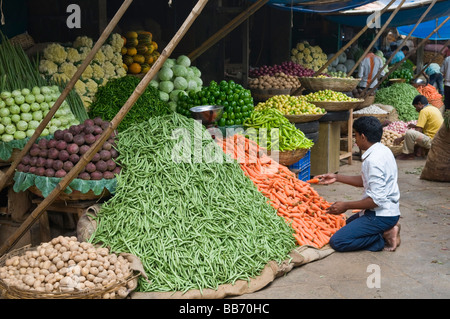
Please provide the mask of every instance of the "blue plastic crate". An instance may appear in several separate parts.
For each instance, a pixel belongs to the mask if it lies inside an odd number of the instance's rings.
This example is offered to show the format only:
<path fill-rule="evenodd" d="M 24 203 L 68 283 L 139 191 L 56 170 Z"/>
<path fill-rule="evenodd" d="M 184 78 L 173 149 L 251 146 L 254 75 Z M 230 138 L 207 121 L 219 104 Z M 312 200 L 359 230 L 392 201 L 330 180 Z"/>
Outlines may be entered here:
<path fill-rule="evenodd" d="M 307 181 L 311 178 L 310 175 L 310 166 L 307 167 L 299 172 L 298 174 L 298 178 L 301 180 L 306 182 Z"/>
<path fill-rule="evenodd" d="M 310 156 L 311 152 L 309 149 L 308 151 L 303 158 L 298 161 L 298 162 L 291 165 L 288 168 L 292 170 L 298 170 L 303 171 L 310 167 L 311 163 L 310 160 Z"/>

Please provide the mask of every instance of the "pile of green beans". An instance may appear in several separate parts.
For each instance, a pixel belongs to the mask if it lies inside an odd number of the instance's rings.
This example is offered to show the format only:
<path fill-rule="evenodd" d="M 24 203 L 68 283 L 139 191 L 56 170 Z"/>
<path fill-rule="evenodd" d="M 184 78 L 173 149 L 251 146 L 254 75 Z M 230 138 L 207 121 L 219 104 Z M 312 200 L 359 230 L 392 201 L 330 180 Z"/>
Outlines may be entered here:
<path fill-rule="evenodd" d="M 170 292 L 209 288 L 216 289 L 222 284 L 233 283 L 237 280 L 248 280 L 258 275 L 269 261 L 281 262 L 289 258 L 289 253 L 296 247 L 292 229 L 267 202 L 267 198 L 260 193 L 250 179 L 245 176 L 239 164 L 224 153 L 202 126 L 203 139 L 200 143 L 203 151 L 209 150 L 223 161 L 194 161 L 195 144 L 191 143 L 191 161 L 173 162 L 172 153 L 179 140 L 172 138 L 172 131 L 181 128 L 186 129 L 191 135 L 193 141 L 195 137 L 194 126 L 200 124 L 177 113 L 173 113 L 136 124 L 119 134 L 117 146 L 120 155 L 117 159 L 123 168 L 117 178 L 117 188 L 114 196 L 104 204 L 96 218 L 98 226 L 90 241 L 108 247 L 115 252 L 129 252 L 139 257 L 151 282 L 140 278 L 137 290 L 141 292 Z"/>
<path fill-rule="evenodd" d="M 298 149 L 311 148 L 314 144 L 312 140 L 308 139 L 302 131 L 298 129 L 277 109 L 262 109 L 264 110 L 253 111 L 249 118 L 245 120 L 243 124 L 247 133 L 246 137 L 258 143 L 260 146 L 265 147 L 269 150 L 289 151 Z M 278 129 L 278 131 L 272 131 L 272 129 Z"/>

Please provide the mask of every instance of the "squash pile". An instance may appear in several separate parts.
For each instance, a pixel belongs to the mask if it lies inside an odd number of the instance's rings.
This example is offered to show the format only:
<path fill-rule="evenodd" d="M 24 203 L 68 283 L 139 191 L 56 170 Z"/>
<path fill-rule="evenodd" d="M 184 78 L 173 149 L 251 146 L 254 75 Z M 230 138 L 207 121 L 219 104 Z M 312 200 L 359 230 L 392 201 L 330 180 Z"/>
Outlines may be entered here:
<path fill-rule="evenodd" d="M 139 74 L 148 72 L 157 59 L 160 55 L 159 51 L 157 51 L 158 47 L 157 43 L 153 40 L 152 33 L 147 31 L 129 31 L 122 37 L 124 40 L 124 45 L 122 48 L 122 56 L 124 67 L 127 71 L 128 74 Z"/>

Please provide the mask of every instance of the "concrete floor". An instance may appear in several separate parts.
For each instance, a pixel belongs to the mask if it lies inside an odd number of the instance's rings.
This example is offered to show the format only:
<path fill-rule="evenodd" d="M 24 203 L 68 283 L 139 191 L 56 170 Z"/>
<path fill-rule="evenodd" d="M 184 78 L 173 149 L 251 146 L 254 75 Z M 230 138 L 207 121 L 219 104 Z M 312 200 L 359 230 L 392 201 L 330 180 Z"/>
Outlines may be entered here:
<path fill-rule="evenodd" d="M 399 173 L 399 185 L 401 193 L 401 246 L 394 252 L 371 252 L 367 251 L 344 253 L 335 252 L 320 260 L 296 268 L 284 276 L 277 279 L 260 291 L 233 298 L 238 299 L 311 299 L 315 298 L 350 299 L 445 299 L 450 297 L 450 241 L 450 184 L 420 180 L 420 173 L 425 164 L 425 159 L 409 161 L 397 161 Z M 331 201 L 360 199 L 361 190 L 347 185 L 337 183 L 329 186 L 322 185 L 314 186 L 320 195 Z M 353 175 L 359 174 L 361 162 L 354 159 L 352 165 L 342 164 L 338 173 Z M 373 280 L 375 273 L 370 267 L 379 268 L 379 285 Z"/>

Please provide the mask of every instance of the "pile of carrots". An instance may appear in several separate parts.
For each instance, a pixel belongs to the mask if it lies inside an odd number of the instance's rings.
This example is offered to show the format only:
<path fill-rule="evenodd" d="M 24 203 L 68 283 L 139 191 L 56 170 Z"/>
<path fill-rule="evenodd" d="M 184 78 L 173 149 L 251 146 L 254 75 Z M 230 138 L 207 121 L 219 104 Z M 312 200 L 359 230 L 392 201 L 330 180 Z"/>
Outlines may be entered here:
<path fill-rule="evenodd" d="M 444 104 L 443 99 L 442 101 L 442 96 L 434 86 L 430 84 L 429 84 L 425 86 L 419 86 L 417 89 L 421 95 L 424 95 L 432 105 L 438 108 L 441 108 Z"/>
<path fill-rule="evenodd" d="M 284 217 L 294 230 L 294 237 L 299 245 L 309 245 L 320 249 L 327 244 L 331 236 L 345 224 L 345 215 L 334 215 L 326 213 L 327 208 L 332 206 L 312 188 L 310 183 L 300 180 L 285 166 L 279 164 L 269 156 L 254 142 L 241 135 L 236 134 L 223 140 L 216 140 L 225 152 L 238 161 L 243 171 L 254 183 L 260 192 L 268 198 L 270 203 L 277 211 L 278 215 Z"/>

